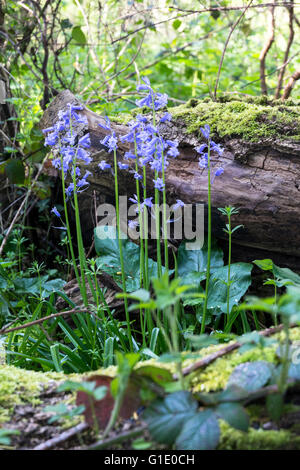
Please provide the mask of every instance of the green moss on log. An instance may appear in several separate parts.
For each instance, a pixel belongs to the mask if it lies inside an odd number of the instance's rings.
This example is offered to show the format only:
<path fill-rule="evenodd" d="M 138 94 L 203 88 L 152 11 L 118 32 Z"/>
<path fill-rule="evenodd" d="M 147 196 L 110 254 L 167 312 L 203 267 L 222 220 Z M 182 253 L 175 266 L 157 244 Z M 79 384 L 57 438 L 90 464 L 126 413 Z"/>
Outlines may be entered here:
<path fill-rule="evenodd" d="M 186 125 L 188 133 L 199 133 L 199 129 L 206 124 L 210 125 L 212 132 L 220 138 L 229 137 L 239 137 L 245 140 L 252 141 L 258 141 L 264 138 L 273 137 L 280 138 L 284 140 L 300 141 L 300 103 L 292 102 L 288 105 L 276 102 L 271 105 L 265 102 L 261 98 L 245 101 L 231 98 L 227 100 L 220 100 L 216 102 L 203 100 L 202 101 L 192 100 L 183 105 L 173 108 L 169 110 L 175 120 L 182 119 Z"/>
<path fill-rule="evenodd" d="M 223 139 L 227 137 L 238 137 L 248 141 L 256 142 L 266 138 L 275 137 L 283 140 L 300 141 L 300 101 L 286 100 L 283 104 L 282 100 L 270 101 L 265 97 L 238 97 L 235 95 L 227 95 L 225 94 L 220 96 L 216 102 L 209 99 L 200 100 L 192 99 L 182 105 L 168 109 L 173 116 L 173 120 L 182 122 L 186 127 L 187 133 L 195 133 L 201 137 L 200 128 L 206 124 L 210 125 L 214 136 Z M 143 113 L 147 114 L 150 110 L 146 109 L 134 109 L 129 113 L 119 115 L 111 118 L 114 121 L 121 124 L 126 124 L 135 117 L 137 113 Z"/>

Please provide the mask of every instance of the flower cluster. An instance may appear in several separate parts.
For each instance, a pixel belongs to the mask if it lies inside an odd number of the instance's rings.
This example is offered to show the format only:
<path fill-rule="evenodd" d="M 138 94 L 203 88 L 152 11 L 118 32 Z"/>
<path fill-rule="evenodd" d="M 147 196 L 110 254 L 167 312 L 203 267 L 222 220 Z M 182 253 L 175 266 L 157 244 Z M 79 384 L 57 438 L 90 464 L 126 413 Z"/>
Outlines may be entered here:
<path fill-rule="evenodd" d="M 150 123 L 147 117 L 139 113 L 135 119 L 128 123 L 129 132 L 119 138 L 122 143 L 126 142 L 131 145 L 131 149 L 124 154 L 124 160 L 136 160 L 138 171 L 134 171 L 134 178 L 140 181 L 144 180 L 140 171 L 145 167 L 150 168 L 154 173 L 155 178 L 153 180 L 155 189 L 162 191 L 166 188 L 162 177 L 168 166 L 170 158 L 175 158 L 179 155 L 178 146 L 178 142 L 163 139 L 156 124 Z M 167 94 L 155 93 L 151 87 L 149 79 L 145 78 L 142 85 L 137 86 L 137 91 L 147 91 L 147 96 L 136 101 L 137 107 L 149 107 L 154 113 L 161 108 L 167 105 L 168 98 Z M 100 143 L 108 148 L 109 152 L 117 149 L 117 138 L 111 127 L 108 117 L 105 117 L 105 124 L 98 124 L 104 129 L 109 132 Z M 166 112 L 160 118 L 159 123 L 163 123 L 171 121 L 172 117 L 170 113 Z M 152 207 L 151 198 L 147 198 L 139 204 L 142 211 L 144 207 Z M 99 165 L 100 169 L 104 170 L 110 168 L 110 165 L 103 160 Z M 119 169 L 128 169 L 129 165 L 118 162 Z M 138 205 L 136 194 L 130 201 Z"/>
<path fill-rule="evenodd" d="M 80 168 L 77 165 L 78 161 L 86 165 L 91 163 L 92 159 L 88 150 L 91 144 L 89 132 L 81 137 L 79 136 L 88 125 L 86 117 L 79 115 L 77 111 L 81 111 L 84 107 L 68 104 L 67 109 L 58 113 L 58 120 L 53 126 L 43 130 L 43 132 L 46 136 L 45 141 L 45 146 L 49 146 L 53 147 L 55 157 L 52 161 L 52 165 L 59 170 L 63 170 L 64 178 L 66 178 L 69 172 L 73 181 L 66 189 L 67 197 L 71 196 L 74 191 L 81 192 L 85 186 L 89 184 L 86 178 L 91 174 L 88 170 L 82 177 Z"/>
<path fill-rule="evenodd" d="M 199 164 L 200 168 L 204 168 L 204 169 L 208 168 L 208 152 L 214 152 L 220 156 L 223 154 L 224 149 L 217 144 L 211 140 L 210 134 L 211 130 L 210 131 L 210 126 L 206 124 L 204 128 L 200 128 L 201 132 L 207 143 L 202 144 L 194 149 L 201 155 L 199 159 Z M 213 175 L 212 184 L 216 176 L 220 176 L 224 171 L 223 167 L 218 167 Z M 210 170 L 212 166 L 210 163 Z"/>

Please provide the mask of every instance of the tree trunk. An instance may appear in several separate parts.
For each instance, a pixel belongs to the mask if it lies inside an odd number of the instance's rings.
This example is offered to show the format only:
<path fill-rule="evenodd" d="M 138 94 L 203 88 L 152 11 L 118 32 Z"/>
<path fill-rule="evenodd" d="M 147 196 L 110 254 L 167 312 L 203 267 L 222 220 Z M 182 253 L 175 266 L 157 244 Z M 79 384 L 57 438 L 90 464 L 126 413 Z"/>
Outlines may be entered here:
<path fill-rule="evenodd" d="M 212 157 L 213 162 L 224 168 L 224 173 L 214 181 L 212 191 L 213 217 L 213 232 L 216 237 L 226 239 L 223 229 L 225 221 L 217 208 L 229 205 L 239 208 L 239 214 L 233 222 L 245 226 L 234 234 L 235 253 L 239 256 L 239 260 L 250 260 L 260 257 L 269 257 L 282 264 L 300 270 L 300 232 L 299 228 L 300 212 L 300 140 L 285 137 L 292 131 L 299 134 L 299 121 L 288 123 L 276 136 L 266 136 L 253 142 L 238 135 L 217 136 L 216 140 L 226 149 L 221 157 Z M 207 171 L 200 168 L 198 164 L 199 156 L 193 148 L 202 142 L 198 132 L 188 132 L 185 118 L 177 117 L 171 121 L 160 125 L 160 132 L 166 138 L 179 140 L 180 155 L 175 159 L 171 159 L 166 175 L 167 200 L 170 205 L 178 198 L 187 203 L 207 203 Z M 88 169 L 93 173 L 89 178 L 91 184 L 88 190 L 82 193 L 81 197 L 84 207 L 83 214 L 85 218 L 84 227 L 88 230 L 93 224 L 85 204 L 91 204 L 91 196 L 95 190 L 96 194 L 113 198 L 113 177 L 111 173 L 101 171 L 97 165 L 102 160 L 112 163 L 112 154 L 108 154 L 100 143 L 107 132 L 97 125 L 104 122 L 104 118 L 86 108 L 82 111 L 87 116 L 92 145 L 93 162 Z M 55 122 L 58 111 L 65 108 L 67 103 L 77 103 L 76 98 L 67 90 L 58 95 L 52 102 L 42 118 L 41 127 L 46 128 Z M 135 192 L 135 181 L 131 171 L 119 171 L 120 195 L 132 196 Z M 112 127 L 119 136 L 128 132 L 128 128 L 124 125 L 112 123 Z M 128 148 L 125 144 L 119 143 L 119 160 L 122 161 L 122 155 Z M 148 171 L 148 187 L 153 188 L 153 174 Z"/>

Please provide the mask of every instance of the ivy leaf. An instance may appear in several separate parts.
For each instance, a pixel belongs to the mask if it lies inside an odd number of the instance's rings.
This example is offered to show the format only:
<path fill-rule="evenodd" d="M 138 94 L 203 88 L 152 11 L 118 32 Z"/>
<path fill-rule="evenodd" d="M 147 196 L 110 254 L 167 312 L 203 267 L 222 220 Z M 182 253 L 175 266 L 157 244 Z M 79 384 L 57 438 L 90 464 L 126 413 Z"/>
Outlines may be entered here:
<path fill-rule="evenodd" d="M 216 448 L 218 444 L 220 436 L 220 430 L 217 418 L 211 410 L 207 410 L 202 412 L 198 413 L 187 421 L 185 423 L 182 430 L 176 440 L 176 448 L 180 450 L 212 450 Z"/>
<path fill-rule="evenodd" d="M 228 266 L 224 266 L 213 270 L 210 279 L 208 290 L 208 308 L 219 308 L 223 313 L 227 313 L 227 285 L 226 285 L 228 278 Z M 229 307 L 230 312 L 235 304 L 236 306 L 241 298 L 246 292 L 251 283 L 251 275 L 252 265 L 249 263 L 236 263 L 231 265 L 231 269 L 230 280 L 231 282 L 229 294 Z"/>
<path fill-rule="evenodd" d="M 194 416 L 198 407 L 198 403 L 193 398 L 191 393 L 186 391 L 179 391 L 166 396 L 164 399 L 159 399 L 154 402 L 147 408 L 143 414 L 143 418 L 147 424 L 152 437 L 158 442 L 169 445 L 173 444 L 180 433 L 185 422 Z"/>
<path fill-rule="evenodd" d="M 178 252 L 178 274 L 184 284 L 194 284 L 200 282 L 206 278 L 207 256 L 207 240 L 206 240 L 201 250 L 186 250 L 186 242 L 181 243 Z M 217 242 L 213 238 L 212 242 L 211 253 L 211 269 L 223 266 L 224 265 L 223 258 L 223 251 L 217 246 Z"/>
<path fill-rule="evenodd" d="M 216 415 L 225 421 L 231 426 L 236 429 L 246 432 L 249 427 L 249 417 L 242 405 L 238 403 L 221 403 L 216 407 L 215 411 Z"/>
<path fill-rule="evenodd" d="M 250 392 L 254 391 L 264 386 L 268 382 L 271 377 L 272 373 L 272 364 L 265 361 L 256 361 L 254 362 L 249 362 L 243 363 L 237 366 L 234 370 L 229 379 L 227 384 L 227 388 L 230 386 L 235 385 L 241 388 Z"/>

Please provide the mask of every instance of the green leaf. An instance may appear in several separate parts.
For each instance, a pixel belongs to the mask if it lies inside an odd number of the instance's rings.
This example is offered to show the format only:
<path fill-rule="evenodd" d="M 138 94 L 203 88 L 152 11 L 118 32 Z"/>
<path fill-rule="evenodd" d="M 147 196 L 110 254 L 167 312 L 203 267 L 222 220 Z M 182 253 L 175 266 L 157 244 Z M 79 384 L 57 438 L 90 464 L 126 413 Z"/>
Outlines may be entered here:
<path fill-rule="evenodd" d="M 119 246 L 116 228 L 112 226 L 98 226 L 95 230 L 95 250 L 99 256 L 96 261 L 98 267 L 99 267 L 104 271 L 112 275 L 121 272 L 121 263 L 119 251 Z M 124 268 L 126 279 L 126 288 L 127 292 L 137 291 L 140 286 L 140 247 L 127 238 L 121 238 L 124 263 Z M 157 263 L 150 258 L 148 259 L 148 270 L 150 278 L 157 275 Z M 115 281 L 121 286 L 120 278 Z"/>
<path fill-rule="evenodd" d="M 231 282 L 229 294 L 229 307 L 230 312 L 235 304 L 236 306 L 241 298 L 246 292 L 251 283 L 251 275 L 252 265 L 249 263 L 236 263 L 231 265 L 230 272 L 230 282 Z M 227 285 L 226 285 L 228 278 L 228 266 L 218 268 L 214 269 L 211 275 L 208 290 L 208 308 L 219 308 L 223 313 L 227 313 Z"/>
<path fill-rule="evenodd" d="M 219 442 L 220 434 L 220 428 L 215 414 L 210 410 L 205 410 L 205 411 L 198 413 L 187 421 L 185 423 L 182 430 L 176 440 L 176 448 L 180 450 L 212 450 L 216 448 Z"/>
<path fill-rule="evenodd" d="M 87 43 L 85 34 L 83 32 L 80 26 L 75 26 L 74 28 L 73 26 L 72 32 L 71 34 L 73 39 L 79 44 L 84 45 Z"/>
<path fill-rule="evenodd" d="M 143 418 L 147 423 L 151 435 L 157 442 L 172 445 L 180 433 L 181 433 L 183 424 L 189 419 L 193 417 L 198 408 L 198 404 L 193 398 L 191 393 L 186 391 L 178 391 L 167 396 L 163 399 L 159 399 L 154 402 L 147 408 L 143 414 Z"/>
<path fill-rule="evenodd" d="M 241 388 L 250 392 L 254 391 L 264 386 L 268 382 L 271 377 L 272 371 L 272 364 L 265 361 L 256 361 L 254 362 L 249 362 L 243 363 L 237 366 L 234 370 L 229 379 L 227 384 L 227 388 L 230 386 L 235 385 Z"/>
<path fill-rule="evenodd" d="M 188 284 L 193 284 L 198 283 L 206 278 L 207 256 L 207 242 L 206 240 L 201 250 L 186 250 L 186 242 L 181 243 L 178 252 L 178 275 L 182 280 L 183 283 Z M 211 256 L 211 269 L 220 267 L 224 265 L 222 250 L 217 245 L 216 240 L 212 239 Z"/>
<path fill-rule="evenodd" d="M 12 184 L 23 184 L 25 179 L 25 170 L 22 161 L 14 159 L 6 161 L 5 170 L 7 177 Z"/>
<path fill-rule="evenodd" d="M 256 260 L 252 262 L 255 264 L 263 270 L 266 271 L 272 271 L 275 278 L 282 281 L 290 281 L 297 285 L 300 285 L 300 276 L 288 268 L 282 268 L 275 265 L 271 259 L 266 259 L 262 260 Z"/>
<path fill-rule="evenodd" d="M 219 417 L 225 421 L 231 426 L 236 429 L 246 432 L 249 427 L 249 417 L 242 405 L 238 403 L 221 403 L 216 407 L 215 411 L 218 417 Z"/>
<path fill-rule="evenodd" d="M 177 19 L 173 21 L 172 25 L 175 30 L 177 30 L 180 26 L 182 23 L 179 19 Z"/>
<path fill-rule="evenodd" d="M 262 260 L 254 260 L 253 263 L 263 270 L 266 271 L 272 271 L 273 267 L 273 261 L 270 259 L 264 259 Z"/>
<path fill-rule="evenodd" d="M 169 382 L 172 380 L 172 376 L 171 372 L 166 369 L 150 365 L 146 365 L 148 366 L 144 366 L 140 367 L 135 371 L 136 375 L 150 378 L 155 382 L 159 384 L 163 382 Z"/>

